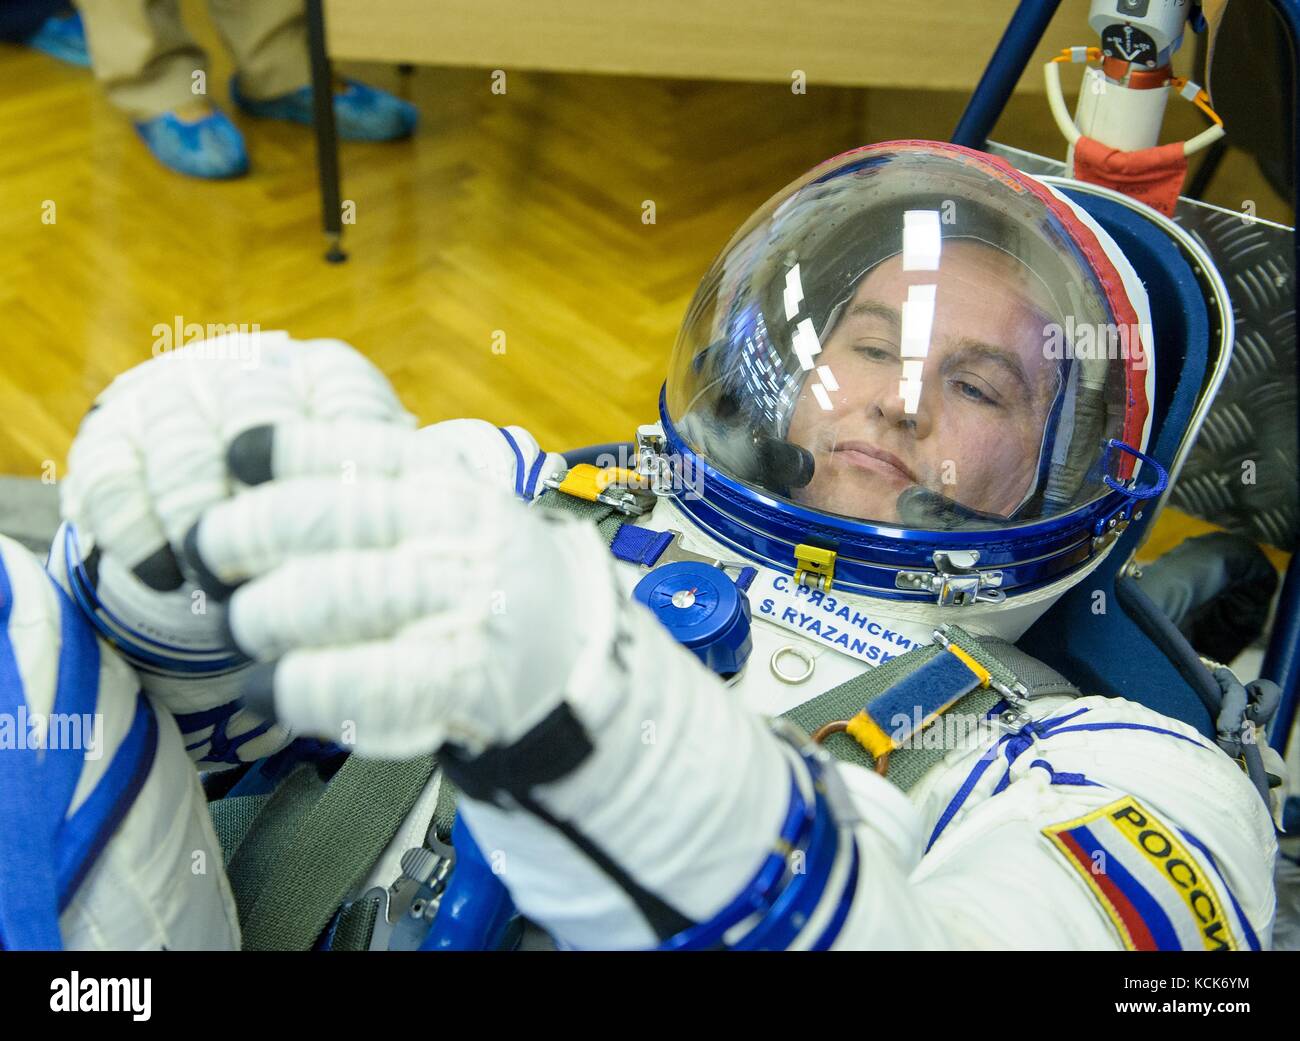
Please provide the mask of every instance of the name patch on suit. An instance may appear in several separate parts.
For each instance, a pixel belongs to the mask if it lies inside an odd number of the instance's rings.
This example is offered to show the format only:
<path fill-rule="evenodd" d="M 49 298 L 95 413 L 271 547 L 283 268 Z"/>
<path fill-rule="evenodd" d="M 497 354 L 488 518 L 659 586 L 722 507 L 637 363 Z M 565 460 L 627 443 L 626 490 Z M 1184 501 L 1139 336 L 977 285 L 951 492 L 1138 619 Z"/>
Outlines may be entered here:
<path fill-rule="evenodd" d="M 835 594 L 796 584 L 790 576 L 760 570 L 749 591 L 750 602 L 755 615 L 783 626 L 850 656 L 872 665 L 879 665 L 917 646 L 931 643 L 931 630 L 924 626 L 897 623 L 883 619 L 858 604 L 851 604 Z"/>

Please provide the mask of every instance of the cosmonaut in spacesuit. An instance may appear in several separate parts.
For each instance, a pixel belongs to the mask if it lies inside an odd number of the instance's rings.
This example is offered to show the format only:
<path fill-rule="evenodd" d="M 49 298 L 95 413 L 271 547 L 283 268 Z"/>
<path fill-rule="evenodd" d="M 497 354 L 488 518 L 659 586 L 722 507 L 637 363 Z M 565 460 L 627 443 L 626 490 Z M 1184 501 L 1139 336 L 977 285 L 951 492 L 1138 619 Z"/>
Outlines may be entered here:
<path fill-rule="evenodd" d="M 58 943 L 37 912 L 54 907 L 67 946 L 236 946 L 241 929 L 201 790 L 182 748 L 207 769 L 275 754 L 294 732 L 350 747 L 353 761 L 439 758 L 348 898 L 404 878 L 449 777 L 459 789 L 459 823 L 525 916 L 567 947 L 1257 949 L 1270 943 L 1275 842 L 1269 811 L 1236 762 L 1190 727 L 1125 700 L 1088 695 L 1012 646 L 1017 637 L 1114 548 L 1113 528 L 1165 481 L 1145 450 L 1152 398 L 1145 291 L 1107 233 L 1062 196 L 996 159 L 951 145 L 900 141 L 852 151 L 816 168 L 772 198 L 734 235 L 696 292 L 670 365 L 658 425 L 641 428 L 636 471 L 569 467 L 521 430 L 461 419 L 418 430 L 381 376 L 346 345 L 259 336 L 257 365 L 201 354 L 148 361 L 105 390 L 75 440 L 51 568 L 65 594 L 4 544 L 19 695 L 45 713 L 96 646 L 102 755 L 63 782 L 63 816 L 48 824 L 50 857 L 74 861 L 66 826 L 147 716 L 152 751 L 77 883 L 59 873 L 1 898 L 6 945 Z M 1084 351 L 1082 329 L 1112 331 L 1120 350 Z"/>

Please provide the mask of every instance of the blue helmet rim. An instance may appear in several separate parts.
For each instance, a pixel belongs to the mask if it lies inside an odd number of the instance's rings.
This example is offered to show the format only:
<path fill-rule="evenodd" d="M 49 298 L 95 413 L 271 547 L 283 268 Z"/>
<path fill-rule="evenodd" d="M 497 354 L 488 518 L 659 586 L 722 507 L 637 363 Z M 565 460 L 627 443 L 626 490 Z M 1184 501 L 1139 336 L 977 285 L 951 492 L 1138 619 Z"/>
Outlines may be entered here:
<path fill-rule="evenodd" d="M 1103 536 L 1131 517 L 1135 503 L 1153 494 L 1148 490 L 1135 490 L 1107 482 L 1112 491 L 1075 510 L 1033 523 L 1002 530 L 919 531 L 818 513 L 725 475 L 692 451 L 675 427 L 666 407 L 666 383 L 658 399 L 667 455 L 674 461 L 675 475 L 690 474 L 691 482 L 675 480 L 671 495 L 675 503 L 711 537 L 746 558 L 771 569 L 791 574 L 797 569 L 795 547 L 803 543 L 836 551 L 834 589 L 905 601 L 934 602 L 934 595 L 896 588 L 899 571 L 934 571 L 936 551 L 979 551 L 978 569 L 1003 572 L 1001 589 L 1008 599 L 1039 589 L 1083 567 L 1103 549 Z M 1163 488 L 1163 469 L 1144 456 L 1155 468 Z"/>

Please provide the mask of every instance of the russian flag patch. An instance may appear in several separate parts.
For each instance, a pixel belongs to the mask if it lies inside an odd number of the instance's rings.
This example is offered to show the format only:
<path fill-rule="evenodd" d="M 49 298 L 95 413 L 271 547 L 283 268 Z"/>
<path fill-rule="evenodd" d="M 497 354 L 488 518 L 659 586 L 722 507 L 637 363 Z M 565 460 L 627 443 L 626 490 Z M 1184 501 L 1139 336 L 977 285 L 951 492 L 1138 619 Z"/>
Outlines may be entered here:
<path fill-rule="evenodd" d="M 1230 921 L 1230 911 L 1218 891 L 1209 868 L 1193 856 L 1174 830 L 1129 796 L 1077 819 L 1043 828 L 1043 833 L 1063 856 L 1077 870 L 1113 924 L 1126 947 L 1132 950 L 1237 950 Z"/>

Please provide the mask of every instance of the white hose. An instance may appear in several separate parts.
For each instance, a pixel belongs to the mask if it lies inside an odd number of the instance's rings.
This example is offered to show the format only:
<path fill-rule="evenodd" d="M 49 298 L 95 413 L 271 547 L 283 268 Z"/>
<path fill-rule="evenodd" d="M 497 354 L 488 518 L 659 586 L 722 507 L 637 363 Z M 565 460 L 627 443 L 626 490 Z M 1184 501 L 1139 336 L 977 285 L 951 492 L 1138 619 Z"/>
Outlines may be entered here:
<path fill-rule="evenodd" d="M 1070 114 L 1063 96 L 1060 77 L 1060 62 L 1050 61 L 1044 65 L 1045 88 L 1050 109 L 1056 123 L 1068 145 L 1073 147 L 1082 135 Z M 1191 156 L 1223 137 L 1225 133 L 1223 126 L 1216 124 L 1183 143 L 1184 156 Z"/>

